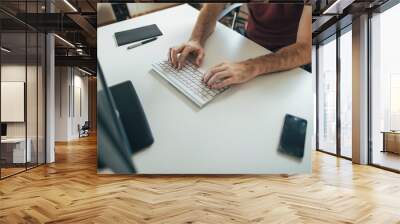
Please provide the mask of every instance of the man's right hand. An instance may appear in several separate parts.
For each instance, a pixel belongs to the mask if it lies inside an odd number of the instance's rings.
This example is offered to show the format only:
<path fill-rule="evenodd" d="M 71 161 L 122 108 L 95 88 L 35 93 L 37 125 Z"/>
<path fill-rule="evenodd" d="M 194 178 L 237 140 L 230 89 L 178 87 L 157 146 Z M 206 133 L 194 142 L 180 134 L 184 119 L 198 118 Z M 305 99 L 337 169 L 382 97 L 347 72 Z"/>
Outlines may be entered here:
<path fill-rule="evenodd" d="M 173 67 L 178 68 L 176 69 L 181 69 L 189 55 L 191 54 L 195 56 L 195 60 L 194 63 L 198 66 L 200 66 L 203 60 L 204 56 L 204 49 L 202 45 L 197 41 L 195 41 L 191 40 L 177 47 L 173 47 L 169 49 L 169 60 Z"/>

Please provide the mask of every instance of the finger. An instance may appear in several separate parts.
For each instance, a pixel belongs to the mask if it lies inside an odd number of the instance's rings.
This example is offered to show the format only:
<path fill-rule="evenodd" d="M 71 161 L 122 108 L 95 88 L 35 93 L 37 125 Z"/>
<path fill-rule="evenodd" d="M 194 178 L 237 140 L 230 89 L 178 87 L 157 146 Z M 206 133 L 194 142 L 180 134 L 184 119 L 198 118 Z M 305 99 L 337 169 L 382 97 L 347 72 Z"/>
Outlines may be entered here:
<path fill-rule="evenodd" d="M 190 47 L 185 47 L 187 48 L 184 48 L 182 52 L 179 56 L 178 61 L 178 69 L 181 69 L 185 62 L 188 56 L 192 50 L 193 49 L 188 48 Z"/>
<path fill-rule="evenodd" d="M 208 71 L 203 78 L 203 82 L 206 83 L 208 83 L 209 79 L 216 73 L 221 72 L 227 69 L 225 68 L 227 67 L 220 66 L 219 67 L 215 67 Z"/>
<path fill-rule="evenodd" d="M 218 66 L 217 64 L 217 66 L 212 68 L 207 72 L 206 73 L 203 78 L 203 82 L 205 83 L 209 82 L 208 81 L 215 73 L 223 71 L 227 68 L 223 66 Z"/>
<path fill-rule="evenodd" d="M 227 71 L 225 70 L 223 71 L 215 73 L 209 80 L 208 79 L 207 86 L 211 86 L 217 83 L 222 81 L 226 78 L 232 75 Z"/>
<path fill-rule="evenodd" d="M 198 54 L 196 60 L 196 65 L 199 66 L 200 66 L 203 60 L 205 54 L 203 49 L 200 49 L 198 52 Z"/>
<path fill-rule="evenodd" d="M 177 51 L 173 48 L 172 47 L 170 53 L 171 63 L 172 67 L 175 67 L 177 54 L 176 53 L 175 51 Z"/>
<path fill-rule="evenodd" d="M 230 78 L 224 79 L 224 80 L 211 86 L 211 88 L 215 89 L 219 89 L 223 88 L 227 86 L 229 86 L 235 83 L 234 78 L 232 77 Z"/>
<path fill-rule="evenodd" d="M 174 65 L 172 66 L 176 68 L 177 67 L 178 59 L 178 54 L 184 49 L 184 45 L 181 46 L 177 48 L 172 48 L 171 51 L 171 64 Z"/>
<path fill-rule="evenodd" d="M 172 61 L 171 54 L 172 48 L 169 48 L 168 53 L 168 63 L 169 61 L 172 65 Z"/>

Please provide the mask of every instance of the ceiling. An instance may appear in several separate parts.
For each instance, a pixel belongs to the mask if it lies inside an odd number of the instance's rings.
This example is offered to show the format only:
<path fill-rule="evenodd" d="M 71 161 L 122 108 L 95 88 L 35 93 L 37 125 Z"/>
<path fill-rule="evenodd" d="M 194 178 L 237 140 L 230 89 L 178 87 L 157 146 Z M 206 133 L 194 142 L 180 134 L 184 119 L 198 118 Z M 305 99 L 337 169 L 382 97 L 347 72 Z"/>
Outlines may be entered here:
<path fill-rule="evenodd" d="M 315 0 L 313 3 L 313 25 L 312 29 L 313 35 L 313 43 L 315 44 L 333 35 L 339 28 L 339 30 L 351 24 L 354 17 L 358 16 L 369 11 L 373 11 L 391 0 Z"/>
<path fill-rule="evenodd" d="M 8 53 L 2 52 L 2 61 L 20 63 L 25 62 L 26 58 L 29 61 L 36 60 L 37 57 L 42 55 L 45 47 L 44 40 L 44 34 L 32 33 L 27 33 L 27 35 L 24 33 L 2 33 L 1 38 L 1 45 L 12 51 Z"/>
<path fill-rule="evenodd" d="M 96 14 L 96 10 L 97 0 L 53 0 L 47 1 L 47 6 L 45 0 L 0 0 L 0 25 L 2 32 L 2 45 L 12 50 L 6 57 L 21 60 L 28 53 L 28 58 L 33 57 L 38 49 L 32 39 L 34 35 L 28 34 L 25 39 L 25 32 L 43 33 L 46 32 L 56 33 L 55 43 L 56 65 L 60 64 L 74 66 L 80 66 L 77 62 L 82 62 L 85 67 L 95 72 L 96 66 L 96 29 L 97 25 Z M 28 40 L 28 45 L 24 42 Z M 6 53 L 2 52 L 2 55 Z"/>

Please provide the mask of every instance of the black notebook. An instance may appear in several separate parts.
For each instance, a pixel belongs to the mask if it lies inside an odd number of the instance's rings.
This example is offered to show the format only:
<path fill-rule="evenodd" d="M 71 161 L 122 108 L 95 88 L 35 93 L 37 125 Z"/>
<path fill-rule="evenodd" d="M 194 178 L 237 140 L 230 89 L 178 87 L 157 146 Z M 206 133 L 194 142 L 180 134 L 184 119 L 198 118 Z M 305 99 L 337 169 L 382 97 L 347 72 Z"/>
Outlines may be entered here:
<path fill-rule="evenodd" d="M 162 34 L 162 33 L 158 27 L 154 24 L 150 25 L 137 28 L 119 32 L 116 32 L 115 35 L 118 46 L 120 46 L 131 43 L 151 38 L 159 36 L 163 35 Z"/>

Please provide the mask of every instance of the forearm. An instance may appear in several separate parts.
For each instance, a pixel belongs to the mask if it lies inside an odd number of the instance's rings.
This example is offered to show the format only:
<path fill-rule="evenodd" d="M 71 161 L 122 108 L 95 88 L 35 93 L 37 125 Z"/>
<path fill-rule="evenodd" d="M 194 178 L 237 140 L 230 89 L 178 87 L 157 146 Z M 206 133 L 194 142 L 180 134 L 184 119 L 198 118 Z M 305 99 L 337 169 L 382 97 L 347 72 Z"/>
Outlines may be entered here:
<path fill-rule="evenodd" d="M 205 4 L 201 10 L 192 33 L 190 40 L 194 41 L 198 41 L 203 46 L 208 37 L 212 34 L 215 29 L 216 24 L 218 15 L 222 10 L 224 6 L 224 4 L 214 4 L 208 3 L 210 4 Z"/>
<path fill-rule="evenodd" d="M 281 49 L 277 52 L 255 58 L 250 59 L 243 61 L 249 68 L 253 76 L 255 76 L 281 71 L 292 69 L 311 62 L 311 44 L 303 43 L 296 43 Z"/>

